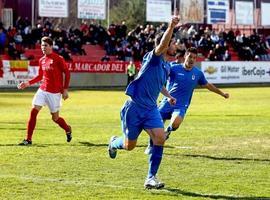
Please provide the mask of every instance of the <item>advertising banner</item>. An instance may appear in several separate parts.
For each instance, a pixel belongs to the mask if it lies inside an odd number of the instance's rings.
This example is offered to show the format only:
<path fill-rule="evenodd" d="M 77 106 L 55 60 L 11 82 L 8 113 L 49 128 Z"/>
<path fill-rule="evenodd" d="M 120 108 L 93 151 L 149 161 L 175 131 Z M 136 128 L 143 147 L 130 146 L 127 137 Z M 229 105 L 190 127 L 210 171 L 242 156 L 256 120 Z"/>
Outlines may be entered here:
<path fill-rule="evenodd" d="M 39 71 L 38 63 L 34 62 L 15 60 L 17 61 L 3 60 L 0 66 L 0 87 L 16 87 L 20 82 L 29 80 L 33 78 L 38 75 L 38 69 Z M 126 70 L 129 62 L 114 61 L 104 62 L 89 62 L 85 61 L 81 62 L 75 62 L 66 63 L 71 73 L 88 73 L 92 74 L 96 73 L 101 74 L 126 74 Z M 138 72 L 140 68 L 140 62 L 134 62 Z M 37 83 L 35 86 L 40 84 Z"/>
<path fill-rule="evenodd" d="M 262 2 L 261 3 L 261 25 L 264 26 L 270 26 L 270 3 Z"/>
<path fill-rule="evenodd" d="M 130 62 L 123 62 L 117 61 L 119 62 L 112 61 L 108 61 L 110 62 L 76 62 L 70 63 L 68 64 L 70 72 L 78 72 L 97 73 L 126 73 L 126 69 L 129 63 Z M 139 63 L 135 63 L 136 67 L 139 68 Z"/>
<path fill-rule="evenodd" d="M 44 17 L 68 17 L 68 0 L 39 0 L 39 16 Z"/>
<path fill-rule="evenodd" d="M 180 18 L 182 23 L 204 23 L 204 0 L 180 0 Z"/>
<path fill-rule="evenodd" d="M 254 23 L 254 11 L 253 2 L 235 1 L 235 10 L 236 24 L 241 25 L 253 25 Z"/>
<path fill-rule="evenodd" d="M 229 23 L 229 1 L 227 0 L 208 0 L 207 3 L 207 22 L 208 24 L 225 23 Z"/>
<path fill-rule="evenodd" d="M 104 20 L 106 17 L 106 0 L 78 0 L 78 18 L 85 19 L 99 19 Z"/>
<path fill-rule="evenodd" d="M 146 9 L 146 21 L 153 22 L 169 22 L 172 16 L 172 13 L 171 0 L 147 0 Z"/>
<path fill-rule="evenodd" d="M 2 62 L 3 68 L 2 67 L 3 73 L 1 78 L 0 76 L 0 88 L 3 87 L 16 87 L 20 82 L 29 80 L 38 75 L 38 66 L 31 66 L 29 65 L 29 61 L 20 61 L 16 60 L 16 61 L 3 60 Z"/>
<path fill-rule="evenodd" d="M 201 65 L 201 69 L 205 76 L 207 80 L 211 83 L 223 84 L 230 83 L 270 83 L 270 62 L 265 62 L 259 61 L 261 62 L 202 62 Z"/>

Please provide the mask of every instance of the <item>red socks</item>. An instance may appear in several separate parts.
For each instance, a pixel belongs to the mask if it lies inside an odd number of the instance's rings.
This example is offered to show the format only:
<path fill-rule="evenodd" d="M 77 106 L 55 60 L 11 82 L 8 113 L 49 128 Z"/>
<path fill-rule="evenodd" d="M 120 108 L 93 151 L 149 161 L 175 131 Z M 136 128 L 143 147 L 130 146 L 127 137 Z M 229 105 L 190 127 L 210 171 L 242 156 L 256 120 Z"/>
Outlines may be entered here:
<path fill-rule="evenodd" d="M 63 129 L 67 132 L 71 131 L 70 130 L 70 128 L 67 124 L 63 118 L 59 117 L 58 120 L 54 121 L 56 123 Z"/>
<path fill-rule="evenodd" d="M 27 127 L 27 133 L 26 138 L 28 141 L 32 141 L 32 136 L 36 125 L 36 121 L 39 110 L 38 110 L 34 108 L 33 107 L 30 113 L 30 116 Z M 54 121 L 56 123 L 63 129 L 67 132 L 71 131 L 70 130 L 70 125 L 69 127 L 63 118 L 59 117 L 58 120 Z"/>
<path fill-rule="evenodd" d="M 27 140 L 31 141 L 32 139 L 33 132 L 35 128 L 36 124 L 37 113 L 38 115 L 39 110 L 32 108 L 30 115 L 30 116 L 27 127 Z"/>

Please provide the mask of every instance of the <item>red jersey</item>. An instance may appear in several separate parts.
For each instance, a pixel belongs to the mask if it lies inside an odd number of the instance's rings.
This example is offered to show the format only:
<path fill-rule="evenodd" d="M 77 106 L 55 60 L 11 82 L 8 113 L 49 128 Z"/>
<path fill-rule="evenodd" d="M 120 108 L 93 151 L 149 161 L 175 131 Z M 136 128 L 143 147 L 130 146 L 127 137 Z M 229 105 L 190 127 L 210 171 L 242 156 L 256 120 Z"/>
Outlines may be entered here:
<path fill-rule="evenodd" d="M 38 76 L 29 81 L 30 85 L 36 83 L 40 81 L 42 81 L 40 88 L 41 89 L 48 92 L 55 93 L 62 93 L 63 89 L 67 89 L 69 85 L 70 77 L 70 73 L 64 60 L 62 57 L 55 53 L 52 53 L 48 55 L 44 55 L 39 61 L 39 69 Z M 65 80 L 63 80 L 64 78 L 63 74 L 65 74 Z"/>

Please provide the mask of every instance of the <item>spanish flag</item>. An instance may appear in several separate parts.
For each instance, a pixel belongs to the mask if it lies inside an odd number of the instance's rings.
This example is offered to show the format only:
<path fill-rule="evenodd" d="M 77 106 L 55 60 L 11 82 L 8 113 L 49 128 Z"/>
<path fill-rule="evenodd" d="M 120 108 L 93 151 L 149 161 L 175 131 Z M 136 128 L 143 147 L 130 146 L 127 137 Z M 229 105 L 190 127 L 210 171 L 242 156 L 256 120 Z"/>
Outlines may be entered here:
<path fill-rule="evenodd" d="M 0 62 L 0 78 L 4 77 L 3 76 L 3 64 L 1 60 Z"/>
<path fill-rule="evenodd" d="M 8 61 L 10 62 L 10 71 L 14 72 L 15 71 L 28 71 L 29 61 L 19 60 L 12 60 Z"/>

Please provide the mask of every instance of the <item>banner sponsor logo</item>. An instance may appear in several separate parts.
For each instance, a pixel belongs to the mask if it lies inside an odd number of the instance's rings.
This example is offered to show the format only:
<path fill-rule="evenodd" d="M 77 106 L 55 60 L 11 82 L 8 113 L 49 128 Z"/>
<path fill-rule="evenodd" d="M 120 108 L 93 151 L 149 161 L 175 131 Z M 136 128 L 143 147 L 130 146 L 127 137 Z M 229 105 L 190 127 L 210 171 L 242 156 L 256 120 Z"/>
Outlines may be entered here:
<path fill-rule="evenodd" d="M 202 70 L 204 73 L 207 80 L 212 83 L 222 83 L 220 84 L 229 83 L 265 83 L 270 82 L 270 63 L 268 62 L 202 62 Z"/>
<path fill-rule="evenodd" d="M 270 2 L 261 2 L 261 25 L 264 26 L 270 26 L 270 20 L 269 22 L 270 16 Z"/>
<path fill-rule="evenodd" d="M 207 22 L 208 24 L 223 23 L 229 23 L 229 1 L 227 0 L 208 0 L 207 3 Z"/>
<path fill-rule="evenodd" d="M 171 18 L 171 11 L 172 9 L 171 4 L 171 0 L 147 0 L 146 3 L 146 21 L 155 22 L 169 22 Z"/>
<path fill-rule="evenodd" d="M 106 1 L 104 0 L 78 0 L 78 18 L 87 19 L 99 19 L 104 20 L 106 17 L 105 11 L 106 9 Z"/>
<path fill-rule="evenodd" d="M 209 66 L 203 71 L 209 74 L 213 74 L 217 72 L 217 68 L 212 66 Z"/>
<path fill-rule="evenodd" d="M 254 11 L 253 2 L 235 1 L 235 8 L 236 24 L 247 25 L 253 25 L 254 23 Z"/>
<path fill-rule="evenodd" d="M 68 1 L 66 0 L 39 0 L 39 16 L 44 17 L 68 17 Z"/>

